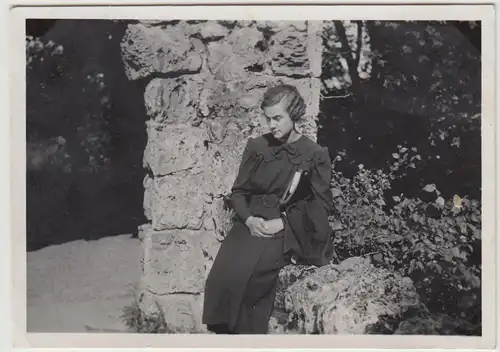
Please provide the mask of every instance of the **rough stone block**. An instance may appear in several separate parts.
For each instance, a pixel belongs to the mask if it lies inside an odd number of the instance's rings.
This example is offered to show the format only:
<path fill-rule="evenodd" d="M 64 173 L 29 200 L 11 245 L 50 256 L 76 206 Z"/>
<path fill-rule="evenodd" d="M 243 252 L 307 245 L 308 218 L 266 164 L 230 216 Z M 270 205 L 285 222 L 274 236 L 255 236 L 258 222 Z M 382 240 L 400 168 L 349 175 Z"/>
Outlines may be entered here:
<path fill-rule="evenodd" d="M 201 166 L 200 162 L 203 158 L 205 148 L 203 144 L 207 137 L 205 129 L 195 127 L 188 125 L 170 125 L 158 127 L 154 124 L 148 124 L 147 135 L 148 133 L 148 140 L 144 154 L 143 163 L 145 167 L 150 169 L 154 176 L 174 174 L 179 171 L 188 170 L 195 174 Z"/>
<path fill-rule="evenodd" d="M 265 58 L 265 50 L 264 37 L 263 33 L 256 28 L 252 27 L 245 27 L 233 30 L 226 40 L 231 47 L 231 49 L 238 59 L 238 61 L 245 64 L 245 66 L 256 65 L 254 64 L 262 63 Z"/>
<path fill-rule="evenodd" d="M 175 72 L 190 73 L 196 72 L 200 70 L 202 65 L 202 58 L 199 53 L 193 51 L 193 46 L 187 35 L 182 31 L 176 30 L 176 26 L 169 26 L 165 28 L 153 26 L 149 26 L 140 23 L 129 25 L 122 41 L 121 50 L 126 74 L 129 79 L 137 79 L 146 77 L 153 73 L 171 73 Z"/>
<path fill-rule="evenodd" d="M 287 29 L 294 29 L 298 31 L 307 31 L 307 21 L 271 21 L 265 20 L 267 21 L 256 21 L 256 26 L 260 31 L 269 33 L 274 34 Z"/>
<path fill-rule="evenodd" d="M 197 76 L 181 77 L 174 79 L 154 79 L 147 85 L 144 95 L 146 110 L 147 114 L 156 122 L 170 124 L 183 124 L 196 118 L 201 88 L 201 76 Z"/>
<path fill-rule="evenodd" d="M 200 34 L 204 41 L 212 41 L 219 40 L 227 36 L 229 32 L 227 28 L 227 27 L 224 26 L 214 21 L 208 21 L 201 27 Z"/>
<path fill-rule="evenodd" d="M 148 177 L 145 181 L 145 199 L 149 200 L 144 204 L 150 208 L 145 211 L 150 212 L 151 216 L 152 225 L 155 230 L 178 229 L 188 229 L 197 230 L 201 228 L 203 224 L 203 220 L 205 200 L 205 192 L 204 179 L 202 174 L 191 174 L 187 173 L 179 173 L 175 175 L 155 178 Z"/>
<path fill-rule="evenodd" d="M 142 242 L 144 273 L 142 279 L 142 289 L 154 295 L 161 296 L 172 294 L 197 294 L 203 291 L 205 274 L 204 259 L 200 242 L 199 234 L 188 231 L 176 230 L 171 231 L 152 231 L 143 236 Z"/>
<path fill-rule="evenodd" d="M 228 194 L 235 180 L 239 167 L 246 142 L 246 138 L 237 130 L 230 130 L 226 132 L 224 140 L 219 144 L 211 144 L 205 154 L 204 159 L 205 190 L 216 197 L 222 195 Z"/>
<path fill-rule="evenodd" d="M 277 33 L 271 37 L 274 44 L 270 46 L 271 65 L 272 69 L 275 74 L 293 77 L 303 77 L 311 75 L 310 64 L 308 59 L 307 44 L 307 32 L 298 31 L 290 27 Z"/>
<path fill-rule="evenodd" d="M 235 54 L 231 45 L 227 43 L 210 43 L 208 46 L 208 51 L 207 64 L 215 79 L 222 81 L 229 81 L 247 78 L 250 75 L 245 70 L 246 65 L 247 66 L 251 64 L 244 57 L 240 57 Z"/>

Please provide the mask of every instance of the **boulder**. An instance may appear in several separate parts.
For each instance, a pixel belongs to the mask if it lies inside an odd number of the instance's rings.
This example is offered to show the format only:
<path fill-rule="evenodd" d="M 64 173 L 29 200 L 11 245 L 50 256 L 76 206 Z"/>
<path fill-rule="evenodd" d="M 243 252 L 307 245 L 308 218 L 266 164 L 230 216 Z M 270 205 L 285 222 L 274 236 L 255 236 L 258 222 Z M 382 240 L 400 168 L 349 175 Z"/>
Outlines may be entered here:
<path fill-rule="evenodd" d="M 454 317 L 453 318 L 445 314 L 438 313 L 434 314 L 429 314 L 413 316 L 401 321 L 394 334 L 405 335 L 449 335 L 468 336 L 481 335 L 481 328 L 477 327 L 462 319 Z"/>
<path fill-rule="evenodd" d="M 367 259 L 354 257 L 346 260 L 338 265 L 329 265 L 316 269 L 286 289 L 285 298 L 285 309 L 288 314 L 288 329 L 292 329 L 305 334 L 368 334 L 379 333 L 382 329 L 391 329 L 389 322 L 401 320 L 404 314 L 411 309 L 419 309 L 421 305 L 419 297 L 410 279 L 383 269 L 375 268 Z M 290 274 L 297 275 L 292 270 Z"/>

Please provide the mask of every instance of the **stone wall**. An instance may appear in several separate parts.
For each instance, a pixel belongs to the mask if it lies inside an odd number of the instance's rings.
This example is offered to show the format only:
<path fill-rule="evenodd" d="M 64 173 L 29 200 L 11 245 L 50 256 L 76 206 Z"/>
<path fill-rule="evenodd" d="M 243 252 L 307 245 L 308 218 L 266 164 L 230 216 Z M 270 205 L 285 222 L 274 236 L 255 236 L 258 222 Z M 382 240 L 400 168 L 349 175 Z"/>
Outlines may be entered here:
<path fill-rule="evenodd" d="M 224 209 L 223 197 L 227 195 L 235 178 L 244 145 L 248 137 L 259 135 L 267 130 L 260 116 L 258 106 L 263 93 L 270 86 L 281 82 L 295 84 L 307 102 L 306 117 L 302 125 L 303 133 L 314 139 L 316 135 L 316 117 L 319 109 L 321 62 L 321 22 L 219 21 L 143 21 L 129 25 L 122 42 L 122 57 L 128 79 L 147 81 L 144 98 L 147 113 L 145 125 L 148 136 L 143 162 L 147 172 L 144 182 L 144 210 L 149 223 L 142 226 L 140 233 L 143 249 L 141 292 L 141 307 L 146 313 L 162 308 L 170 329 L 174 332 L 205 332 L 201 322 L 204 282 L 227 226 L 227 213 Z"/>

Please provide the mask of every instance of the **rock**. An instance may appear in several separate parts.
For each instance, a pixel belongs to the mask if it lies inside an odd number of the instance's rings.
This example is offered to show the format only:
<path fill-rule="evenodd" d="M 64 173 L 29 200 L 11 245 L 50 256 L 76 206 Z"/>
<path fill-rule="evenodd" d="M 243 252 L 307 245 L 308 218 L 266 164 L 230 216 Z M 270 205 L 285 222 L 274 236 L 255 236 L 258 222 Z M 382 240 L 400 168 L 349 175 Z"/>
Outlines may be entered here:
<path fill-rule="evenodd" d="M 180 22 L 180 20 L 141 20 L 140 23 L 147 26 L 153 26 L 170 25 L 174 25 Z"/>
<path fill-rule="evenodd" d="M 190 24 L 197 24 L 202 23 L 211 22 L 213 21 L 203 20 L 187 20 L 186 22 Z"/>
<path fill-rule="evenodd" d="M 202 40 L 198 38 L 194 37 L 191 37 L 190 39 L 192 44 L 194 48 L 194 51 L 201 54 L 203 56 L 205 55 L 206 51 L 206 47 Z"/>
<path fill-rule="evenodd" d="M 243 79 L 251 77 L 248 71 L 260 66 L 264 67 L 265 55 L 260 48 L 260 44 L 264 39 L 262 33 L 255 28 L 249 27 L 234 29 L 227 37 L 227 42 L 221 43 L 210 43 L 208 47 L 209 54 L 207 64 L 216 80 L 231 81 Z"/>
<path fill-rule="evenodd" d="M 227 36 L 228 34 L 228 29 L 220 24 L 216 22 L 212 21 L 207 21 L 202 27 L 200 33 L 202 39 L 208 42 L 209 41 L 214 41 L 219 40 Z"/>
<path fill-rule="evenodd" d="M 219 144 L 210 144 L 205 156 L 204 162 L 205 168 L 204 170 L 205 180 L 204 188 L 206 192 L 218 196 L 225 194 L 229 191 L 236 177 L 241 160 L 241 156 L 246 143 L 246 138 L 238 131 L 228 131 L 226 136 L 223 142 Z"/>
<path fill-rule="evenodd" d="M 247 78 L 248 74 L 244 68 L 248 64 L 245 58 L 236 56 L 232 50 L 232 46 L 227 43 L 210 43 L 208 46 L 208 53 L 207 64 L 212 74 L 216 80 L 225 81 L 229 81 Z"/>
<path fill-rule="evenodd" d="M 184 123 L 194 119 L 197 115 L 198 104 L 201 87 L 201 77 L 196 77 L 200 80 L 191 78 L 163 79 L 153 79 L 146 87 L 144 96 L 147 114 L 156 122 L 172 124 L 177 123 Z"/>
<path fill-rule="evenodd" d="M 245 93 L 244 93 L 240 96 L 238 100 L 239 106 L 245 109 L 246 110 L 251 110 L 259 108 L 260 103 L 262 99 L 262 97 L 265 91 L 265 89 L 254 89 L 250 91 Z"/>
<path fill-rule="evenodd" d="M 211 231 L 211 236 L 219 242 L 223 240 L 232 226 L 234 217 L 234 212 L 225 202 L 223 196 L 218 196 L 220 197 L 214 199 L 206 206 L 207 212 L 206 222 L 204 225 L 205 230 Z"/>
<path fill-rule="evenodd" d="M 307 21 L 256 21 L 256 26 L 260 31 L 264 32 L 268 32 L 272 34 L 276 34 L 276 33 L 291 27 L 298 31 L 307 31 Z"/>
<path fill-rule="evenodd" d="M 202 59 L 199 53 L 193 50 L 193 46 L 187 35 L 182 31 L 178 31 L 175 26 L 170 26 L 166 29 L 159 27 L 149 27 L 139 23 L 129 25 L 121 43 L 122 57 L 127 77 L 133 80 L 146 77 L 154 73 L 194 73 L 200 71 L 202 64 Z"/>
<path fill-rule="evenodd" d="M 311 74 L 310 66 L 308 58 L 307 45 L 307 33 L 301 32 L 289 28 L 281 31 L 272 36 L 270 41 L 274 43 L 270 47 L 271 64 L 272 69 L 275 74 L 293 77 L 305 77 Z"/>
<path fill-rule="evenodd" d="M 204 329 L 201 323 L 201 312 L 198 295 L 179 294 L 175 295 L 157 296 L 145 293 L 142 298 L 140 304 L 141 310 L 146 316 L 153 317 L 163 316 L 166 329 L 165 333 L 195 333 L 200 332 Z"/>
<path fill-rule="evenodd" d="M 181 172 L 175 175 L 153 178 L 147 177 L 145 183 L 145 197 L 144 206 L 149 208 L 144 211 L 150 212 L 152 225 L 155 230 L 180 229 L 185 229 L 196 230 L 201 229 L 203 222 L 205 190 L 205 182 L 202 174 L 191 174 L 188 172 Z"/>
<path fill-rule="evenodd" d="M 285 310 L 285 294 L 288 288 L 298 281 L 303 279 L 307 276 L 316 270 L 316 266 L 292 265 L 288 265 L 280 271 L 279 276 L 279 283 L 276 296 L 274 307 L 277 309 Z"/>
<path fill-rule="evenodd" d="M 380 324 L 385 325 L 385 321 L 397 319 L 410 309 L 420 308 L 420 300 L 411 280 L 385 270 L 376 268 L 370 264 L 368 260 L 361 258 L 350 258 L 338 265 L 330 265 L 319 268 L 303 279 L 297 281 L 287 289 L 285 296 L 285 308 L 289 315 L 288 326 L 306 334 L 368 334 L 377 332 L 377 328 Z"/>
<path fill-rule="evenodd" d="M 169 231 L 151 231 L 144 235 L 141 241 L 143 253 L 144 270 L 141 284 L 144 289 L 152 294 L 159 295 L 184 293 L 197 294 L 203 291 L 204 285 L 204 260 L 201 247 L 198 239 L 192 232 L 183 230 L 171 230 Z"/>
<path fill-rule="evenodd" d="M 465 320 L 443 314 L 431 314 L 424 316 L 413 316 L 401 322 L 394 334 L 407 335 L 451 335 L 472 336 L 481 334 L 480 328 L 474 326 Z"/>
<path fill-rule="evenodd" d="M 271 316 L 268 326 L 268 333 L 271 334 L 285 334 L 286 332 L 285 328 L 284 327 L 275 316 Z"/>
<path fill-rule="evenodd" d="M 205 129 L 180 124 L 157 127 L 150 123 L 147 128 L 148 140 L 144 154 L 143 161 L 144 167 L 149 169 L 154 176 L 174 174 L 180 171 L 186 170 L 190 170 L 195 173 L 203 166 L 201 162 L 203 160 L 204 150 L 203 142 L 207 137 Z"/>
<path fill-rule="evenodd" d="M 204 117 L 210 117 L 214 111 L 218 108 L 219 101 L 213 97 L 215 97 L 225 90 L 226 84 L 213 78 L 212 76 L 208 76 L 204 83 L 200 94 L 198 108 L 198 112 Z"/>
<path fill-rule="evenodd" d="M 204 273 L 205 273 L 203 282 L 205 282 L 212 267 L 213 263 L 220 248 L 221 244 L 214 235 L 213 231 L 204 231 L 200 236 L 199 234 L 202 252 L 204 259 Z"/>
<path fill-rule="evenodd" d="M 238 21 L 234 20 L 218 20 L 217 23 L 219 23 L 221 25 L 230 29 L 233 29 L 236 25 Z"/>
<path fill-rule="evenodd" d="M 264 36 L 258 29 L 251 27 L 245 27 L 233 30 L 227 39 L 228 44 L 230 45 L 239 62 L 245 67 L 257 64 L 262 64 L 265 57 L 261 49 L 259 44 L 264 41 Z"/>
<path fill-rule="evenodd" d="M 323 21 L 318 21 L 314 20 L 312 21 L 308 21 L 307 28 L 308 44 L 307 42 L 308 59 L 312 77 L 315 77 L 319 79 L 322 75 L 322 67 L 323 45 L 323 40 L 322 33 L 324 33 L 323 26 Z"/>

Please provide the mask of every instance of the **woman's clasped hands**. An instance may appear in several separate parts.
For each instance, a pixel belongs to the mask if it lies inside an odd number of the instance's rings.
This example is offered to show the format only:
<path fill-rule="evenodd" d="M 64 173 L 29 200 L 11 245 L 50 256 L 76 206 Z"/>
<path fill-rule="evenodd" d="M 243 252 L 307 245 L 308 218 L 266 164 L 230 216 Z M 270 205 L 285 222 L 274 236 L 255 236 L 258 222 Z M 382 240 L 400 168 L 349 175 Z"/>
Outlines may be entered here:
<path fill-rule="evenodd" d="M 284 226 L 282 219 L 280 218 L 269 220 L 265 220 L 259 217 L 250 216 L 246 221 L 245 225 L 249 228 L 251 235 L 258 237 L 271 237 L 275 234 L 283 230 Z"/>

